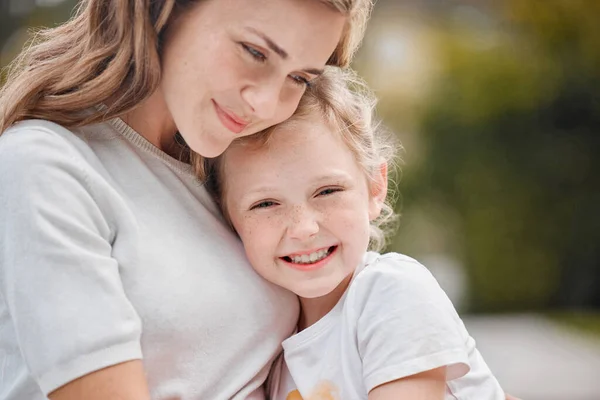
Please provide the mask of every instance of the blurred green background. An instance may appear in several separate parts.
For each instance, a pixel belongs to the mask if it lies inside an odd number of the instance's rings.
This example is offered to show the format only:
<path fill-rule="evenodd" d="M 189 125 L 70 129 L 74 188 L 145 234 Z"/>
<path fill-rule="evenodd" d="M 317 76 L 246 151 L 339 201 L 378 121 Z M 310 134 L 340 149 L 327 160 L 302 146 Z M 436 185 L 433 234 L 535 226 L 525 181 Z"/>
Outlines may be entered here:
<path fill-rule="evenodd" d="M 379 112 L 384 121 L 397 132 L 405 148 L 400 179 L 398 210 L 402 213 L 401 228 L 390 249 L 432 259 L 431 267 L 459 269 L 465 288 L 464 309 L 477 312 L 572 310 L 598 310 L 600 306 L 600 190 L 600 150 L 600 1 L 552 0 L 462 1 L 379 1 L 366 40 L 356 66 L 381 96 Z"/>
<path fill-rule="evenodd" d="M 378 115 L 398 136 L 403 146 L 401 172 L 397 177 L 397 209 L 401 214 L 401 226 L 389 249 L 414 256 L 429 267 L 464 315 L 532 313 L 600 336 L 600 179 L 592 177 L 600 175 L 600 0 L 378 0 L 362 49 L 354 65 L 379 95 Z M 69 17 L 76 0 L 3 0 L 0 19 L 0 65 L 7 65 L 23 45 L 30 27 L 52 26 Z M 558 398 L 585 399 L 571 394 L 554 397 L 556 388 L 543 395 L 544 399 Z M 588 393 L 600 394 L 598 384 Z"/>

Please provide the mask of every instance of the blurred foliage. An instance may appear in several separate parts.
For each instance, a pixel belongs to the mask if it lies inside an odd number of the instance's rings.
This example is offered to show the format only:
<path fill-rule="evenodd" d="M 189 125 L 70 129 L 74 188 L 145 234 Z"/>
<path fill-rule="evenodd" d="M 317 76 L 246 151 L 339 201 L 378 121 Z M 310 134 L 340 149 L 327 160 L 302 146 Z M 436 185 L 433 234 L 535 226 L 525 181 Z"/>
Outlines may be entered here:
<path fill-rule="evenodd" d="M 412 175 L 406 188 L 415 202 L 431 199 L 457 211 L 463 236 L 461 254 L 466 267 L 471 290 L 471 309 L 475 311 L 500 311 L 562 307 L 600 307 L 600 218 L 597 212 L 600 194 L 596 176 L 600 173 L 600 13 L 600 3 L 591 1 L 555 1 L 515 0 L 506 2 L 499 16 L 500 26 L 490 40 L 477 44 L 478 33 L 461 26 L 449 26 L 441 44 L 445 69 L 435 94 L 422 116 L 421 134 L 425 143 L 425 162 Z"/>
<path fill-rule="evenodd" d="M 56 5 L 39 7 L 33 0 L 0 0 L 0 69 L 0 84 L 2 84 L 6 76 L 6 66 L 18 53 L 21 49 L 25 41 L 34 36 L 36 30 L 42 28 L 54 27 L 68 19 L 77 3 L 77 0 L 69 0 L 55 1 Z M 21 4 L 17 7 L 9 5 L 12 2 Z M 18 12 L 11 12 L 12 8 L 20 10 Z"/>

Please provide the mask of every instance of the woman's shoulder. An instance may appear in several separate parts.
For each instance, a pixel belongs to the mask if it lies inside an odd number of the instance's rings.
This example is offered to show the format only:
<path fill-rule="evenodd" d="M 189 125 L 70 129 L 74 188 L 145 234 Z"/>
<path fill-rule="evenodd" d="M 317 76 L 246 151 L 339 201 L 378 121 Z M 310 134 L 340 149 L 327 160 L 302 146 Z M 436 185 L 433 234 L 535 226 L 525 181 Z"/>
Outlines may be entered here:
<path fill-rule="evenodd" d="M 15 131 L 47 131 L 59 133 L 62 132 L 71 132 L 70 130 L 57 123 L 53 122 L 49 120 L 39 119 L 27 119 L 25 120 L 19 121 L 14 124 L 8 128 L 6 130 L 4 133 L 9 133 Z"/>
<path fill-rule="evenodd" d="M 77 135 L 72 131 L 60 125 L 50 121 L 44 120 L 24 120 L 16 123 L 0 134 L 0 161 L 10 156 L 16 162 L 15 158 L 22 157 L 26 159 L 32 157 L 44 157 L 44 155 L 50 155 L 54 152 L 59 152 L 64 154 L 64 152 L 74 148 L 75 142 L 79 141 Z"/>
<path fill-rule="evenodd" d="M 0 135 L 0 190 L 12 192 L 14 196 L 20 192 L 30 193 L 39 191 L 60 190 L 62 184 L 75 180 L 85 187 L 89 185 L 89 175 L 93 168 L 88 160 L 93 152 L 89 146 L 73 131 L 50 121 L 40 120 L 27 120 L 16 123 Z"/>
<path fill-rule="evenodd" d="M 51 150 L 56 147 L 65 146 L 72 146 L 72 143 L 79 140 L 75 132 L 56 123 L 46 120 L 33 120 L 19 121 L 4 131 L 0 136 L 0 152 L 13 151 L 17 151 L 25 146 L 25 150 L 30 152 L 39 147 L 44 146 L 51 146 L 46 150 Z"/>
<path fill-rule="evenodd" d="M 0 135 L 0 171 L 26 170 L 40 166 L 50 167 L 55 166 L 65 167 L 71 164 L 76 164 L 80 167 L 85 163 L 89 153 L 93 153 L 90 147 L 76 130 L 72 130 L 47 120 L 25 120 L 17 123 L 10 127 Z"/>

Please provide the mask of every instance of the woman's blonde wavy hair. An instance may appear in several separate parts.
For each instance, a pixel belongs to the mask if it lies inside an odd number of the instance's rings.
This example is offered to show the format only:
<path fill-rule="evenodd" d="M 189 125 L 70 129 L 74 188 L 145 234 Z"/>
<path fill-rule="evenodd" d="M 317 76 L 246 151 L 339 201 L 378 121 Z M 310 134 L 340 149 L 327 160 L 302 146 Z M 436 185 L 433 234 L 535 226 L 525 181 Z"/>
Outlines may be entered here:
<path fill-rule="evenodd" d="M 270 138 L 277 130 L 284 129 L 311 115 L 320 115 L 328 126 L 332 128 L 332 132 L 337 133 L 352 152 L 371 184 L 376 184 L 376 179 L 384 162 L 388 167 L 388 177 L 395 170 L 398 145 L 393 134 L 383 127 L 374 117 L 376 98 L 365 82 L 356 75 L 352 70 L 328 67 L 323 75 L 317 78 L 318 82 L 310 87 L 303 96 L 295 113 L 291 118 L 275 126 L 253 135 L 239 138 L 233 142 L 231 146 L 268 146 Z M 397 216 L 393 209 L 393 190 L 388 189 L 387 197 L 379 217 L 371 223 L 369 250 L 381 251 L 387 243 L 387 239 L 396 228 Z M 206 187 L 220 207 L 226 219 L 231 225 L 226 206 L 222 201 L 226 187 L 223 177 L 223 159 L 228 155 L 226 150 L 222 156 L 204 161 L 207 174 Z"/>
<path fill-rule="evenodd" d="M 35 35 L 29 44 L 9 66 L 6 83 L 0 91 L 0 134 L 16 122 L 27 119 L 45 119 L 69 128 L 81 126 L 113 118 L 125 114 L 150 96 L 156 90 L 161 78 L 160 55 L 163 36 L 170 23 L 179 15 L 201 0 L 82 0 L 72 18 L 67 22 L 55 28 L 42 30 Z M 348 16 L 342 37 L 328 64 L 344 67 L 348 66 L 363 37 L 373 0 L 312 0 L 322 2 Z M 89 113 L 93 108 L 111 98 L 110 107 L 106 110 Z M 201 168 L 202 162 L 198 156 L 190 155 L 192 164 Z"/>

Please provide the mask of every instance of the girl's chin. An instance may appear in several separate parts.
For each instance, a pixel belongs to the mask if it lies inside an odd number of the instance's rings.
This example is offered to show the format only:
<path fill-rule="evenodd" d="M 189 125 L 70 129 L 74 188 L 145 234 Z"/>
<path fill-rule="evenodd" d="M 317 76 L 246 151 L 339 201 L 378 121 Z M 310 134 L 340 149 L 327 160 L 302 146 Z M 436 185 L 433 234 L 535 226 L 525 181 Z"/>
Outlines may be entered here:
<path fill-rule="evenodd" d="M 301 289 L 297 288 L 289 289 L 293 292 L 298 296 L 302 298 L 309 299 L 316 299 L 321 298 L 333 292 L 338 285 L 331 285 L 331 286 L 315 288 L 316 287 L 306 288 Z"/>

